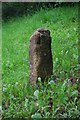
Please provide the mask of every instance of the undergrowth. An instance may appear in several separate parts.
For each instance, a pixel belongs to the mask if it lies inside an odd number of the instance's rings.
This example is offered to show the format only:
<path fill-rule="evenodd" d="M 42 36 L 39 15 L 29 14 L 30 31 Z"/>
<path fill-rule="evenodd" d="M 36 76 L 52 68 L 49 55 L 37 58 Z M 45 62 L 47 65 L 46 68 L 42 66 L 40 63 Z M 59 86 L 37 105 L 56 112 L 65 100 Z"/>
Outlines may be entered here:
<path fill-rule="evenodd" d="M 79 107 L 78 93 L 78 89 L 77 91 L 78 85 L 78 61 L 78 17 L 77 19 L 78 13 L 77 6 L 71 7 L 67 6 L 69 7 L 61 7 L 52 9 L 45 9 L 47 10 L 42 9 L 31 16 L 25 16 L 21 17 L 13 18 L 6 22 L 3 22 L 2 37 L 3 41 L 2 42 L 3 49 L 2 50 L 2 66 L 3 92 L 3 96 L 2 100 L 3 110 L 2 109 L 3 114 L 3 118 L 24 118 L 28 117 L 33 118 L 63 118 L 72 117 L 74 118 L 79 117 L 79 112 L 78 105 Z M 39 79 L 38 85 L 33 87 L 29 85 L 29 43 L 30 37 L 35 30 L 40 27 L 44 27 L 50 30 L 51 35 L 52 39 L 52 44 L 53 66 L 53 72 L 56 77 L 56 83 L 53 78 L 50 78 L 46 84 L 46 82 L 42 83 L 41 83 Z M 50 106 L 50 100 L 50 98 L 52 102 L 52 106 Z"/>

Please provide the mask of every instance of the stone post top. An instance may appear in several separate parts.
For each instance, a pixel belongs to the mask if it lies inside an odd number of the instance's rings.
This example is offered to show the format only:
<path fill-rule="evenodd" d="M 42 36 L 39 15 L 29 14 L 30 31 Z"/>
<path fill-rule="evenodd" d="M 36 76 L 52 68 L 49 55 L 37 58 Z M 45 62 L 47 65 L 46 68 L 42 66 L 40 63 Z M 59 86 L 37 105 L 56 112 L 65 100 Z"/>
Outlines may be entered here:
<path fill-rule="evenodd" d="M 40 28 L 39 28 L 35 31 L 34 32 L 30 38 L 30 39 L 36 36 L 36 37 L 41 36 L 45 36 L 50 37 L 50 31 L 49 30 L 42 27 Z"/>
<path fill-rule="evenodd" d="M 38 28 L 37 31 L 42 34 L 45 35 L 50 36 L 50 31 L 49 30 L 42 27 L 40 28 Z"/>

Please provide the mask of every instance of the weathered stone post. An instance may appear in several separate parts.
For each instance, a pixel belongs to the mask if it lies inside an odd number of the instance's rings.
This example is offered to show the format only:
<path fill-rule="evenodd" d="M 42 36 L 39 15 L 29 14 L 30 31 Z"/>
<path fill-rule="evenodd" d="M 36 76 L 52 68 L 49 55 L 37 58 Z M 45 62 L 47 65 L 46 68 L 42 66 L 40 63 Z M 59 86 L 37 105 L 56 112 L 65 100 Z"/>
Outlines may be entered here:
<path fill-rule="evenodd" d="M 32 36 L 31 35 L 30 42 L 30 54 L 29 52 L 30 56 L 30 82 L 32 85 L 36 84 L 38 77 L 41 77 L 42 80 L 46 80 L 44 79 L 47 78 L 51 75 L 53 74 L 53 66 L 52 59 L 51 46 L 51 42 L 50 31 L 46 29 L 43 28 L 39 28 L 41 29 L 36 30 Z"/>

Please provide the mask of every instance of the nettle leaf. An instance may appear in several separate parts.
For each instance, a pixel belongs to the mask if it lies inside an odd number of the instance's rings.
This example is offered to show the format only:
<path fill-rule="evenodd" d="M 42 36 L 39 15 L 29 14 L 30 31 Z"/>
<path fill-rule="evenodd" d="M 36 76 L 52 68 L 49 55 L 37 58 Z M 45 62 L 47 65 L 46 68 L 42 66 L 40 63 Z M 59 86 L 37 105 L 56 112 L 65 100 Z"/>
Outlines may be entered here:
<path fill-rule="evenodd" d="M 39 90 L 35 90 L 37 91 L 34 91 L 34 95 L 37 99 L 38 98 Z"/>
<path fill-rule="evenodd" d="M 78 95 L 78 91 L 77 90 L 73 90 L 75 91 L 72 91 L 71 96 L 77 96 Z"/>

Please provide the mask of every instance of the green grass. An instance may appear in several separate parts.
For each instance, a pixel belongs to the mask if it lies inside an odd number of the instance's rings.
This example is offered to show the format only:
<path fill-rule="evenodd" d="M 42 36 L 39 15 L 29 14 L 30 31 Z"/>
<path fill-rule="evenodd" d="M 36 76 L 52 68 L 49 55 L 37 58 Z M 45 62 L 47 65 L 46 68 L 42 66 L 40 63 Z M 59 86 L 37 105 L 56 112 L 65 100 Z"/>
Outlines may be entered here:
<path fill-rule="evenodd" d="M 6 22 L 3 22 L 2 39 L 3 39 L 2 43 L 3 47 L 2 52 L 2 65 L 3 69 L 2 73 L 3 79 L 3 117 L 7 118 L 12 117 L 18 117 L 16 118 L 23 117 L 33 117 L 31 118 L 37 117 L 35 118 L 44 117 L 77 117 L 79 114 L 78 106 L 75 104 L 78 104 L 77 96 L 78 94 L 77 88 L 77 84 L 72 85 L 70 81 L 71 78 L 75 79 L 78 75 L 78 22 L 78 10 L 77 6 L 73 6 L 75 7 L 64 7 L 60 8 L 48 9 L 44 10 L 42 9 L 31 16 L 26 16 L 14 18 Z M 40 27 L 44 27 L 50 30 L 52 39 L 52 43 L 53 65 L 53 71 L 56 76 L 57 76 L 57 83 L 50 84 L 45 82 L 43 86 L 42 83 L 39 83 L 39 87 L 34 87 L 34 90 L 29 84 L 28 86 L 29 74 L 29 47 L 30 37 L 35 30 Z M 53 105 L 52 112 L 49 112 L 48 104 L 49 100 L 47 99 L 51 96 L 53 100 Z M 34 93 L 37 89 L 38 92 L 38 96 L 35 96 Z M 51 77 L 49 81 L 52 80 Z"/>

